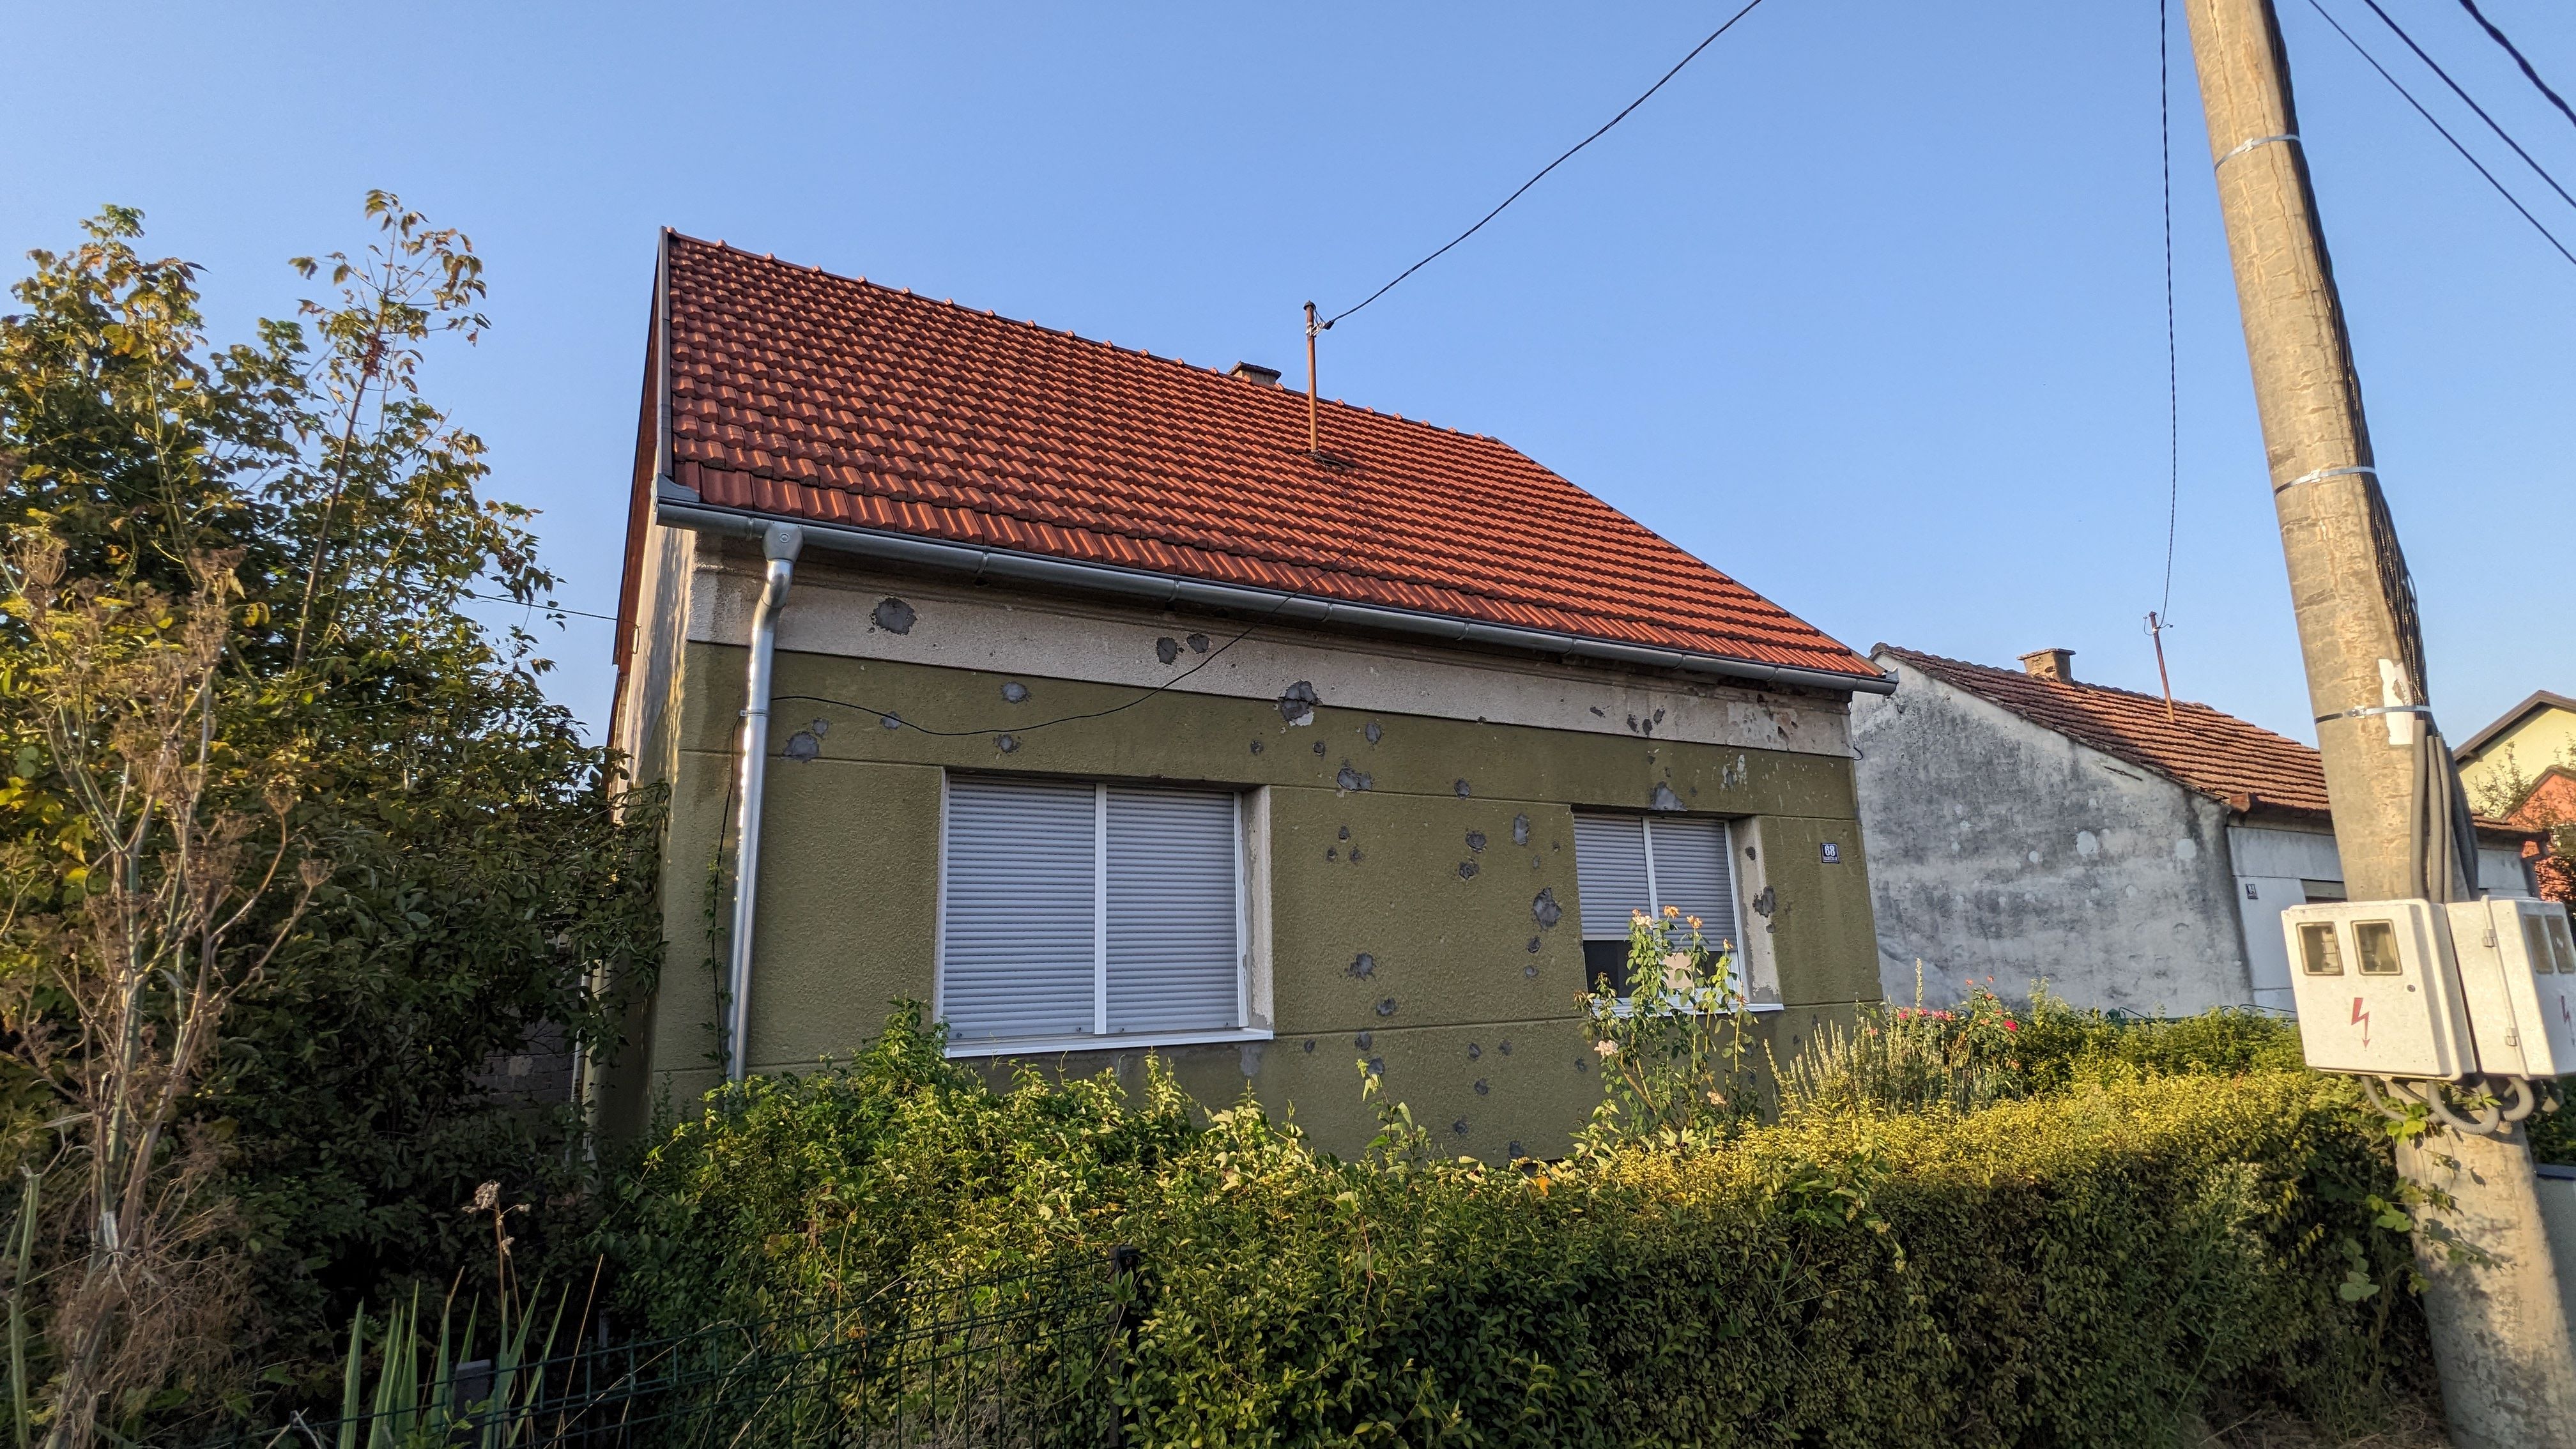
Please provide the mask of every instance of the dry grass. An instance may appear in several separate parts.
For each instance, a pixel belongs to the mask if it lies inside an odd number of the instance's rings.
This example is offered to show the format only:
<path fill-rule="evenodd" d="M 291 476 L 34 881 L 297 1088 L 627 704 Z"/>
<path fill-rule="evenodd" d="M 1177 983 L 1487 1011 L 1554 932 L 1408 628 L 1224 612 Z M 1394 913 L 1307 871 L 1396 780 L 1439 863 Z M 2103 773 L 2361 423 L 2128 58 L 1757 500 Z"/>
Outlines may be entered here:
<path fill-rule="evenodd" d="M 2402 1399 L 2392 1406 L 2388 1428 L 2351 1438 L 2330 1438 L 2288 1415 L 2267 1413 L 2230 1417 L 2223 1413 L 2214 1414 L 2210 1420 L 2193 1426 L 2200 1432 L 2196 1442 L 2204 1449 L 2452 1449 L 2437 1406 L 2417 1399 Z"/>

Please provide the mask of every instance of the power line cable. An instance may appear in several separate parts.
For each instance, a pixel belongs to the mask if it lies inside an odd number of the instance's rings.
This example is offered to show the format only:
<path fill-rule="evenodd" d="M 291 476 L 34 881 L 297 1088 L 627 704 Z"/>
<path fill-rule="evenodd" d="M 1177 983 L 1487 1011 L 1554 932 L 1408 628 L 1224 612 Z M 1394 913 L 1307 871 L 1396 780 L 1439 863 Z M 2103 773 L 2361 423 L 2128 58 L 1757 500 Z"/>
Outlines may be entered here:
<path fill-rule="evenodd" d="M 516 605 L 555 614 L 571 615 L 613 623 L 618 622 L 614 616 L 570 608 L 550 603 L 541 603 L 502 596 L 488 596 L 466 591 L 459 591 L 462 597 L 479 601 Z"/>
<path fill-rule="evenodd" d="M 2389 15 L 2376 0 L 2363 0 L 2364 4 L 2511 149 L 2570 206 L 2576 206 L 2576 199 L 2535 159 Z"/>
<path fill-rule="evenodd" d="M 2513 41 L 2481 11 L 2474 0 L 2459 0 L 2463 7 L 2494 41 L 2512 57 L 2526 77 L 2572 124 L 2576 124 L 2576 110 L 2543 80 L 2535 68 Z"/>
<path fill-rule="evenodd" d="M 2565 259 L 2576 266 L 2576 252 L 2571 252 L 2454 136 L 2316 0 L 2309 0 L 2311 7 L 2421 116 Z"/>
<path fill-rule="evenodd" d="M 2170 0 L 2159 0 L 2159 85 L 2165 299 L 2168 364 L 2169 446 L 2168 533 L 2160 619 L 2169 620 L 2178 521 L 2179 455 L 2178 353 L 2173 252 L 2170 90 Z"/>
<path fill-rule="evenodd" d="M 1761 4 L 1763 0 L 1751 0 L 1689 52 L 1649 88 L 1591 134 L 1549 163 L 1464 232 L 1412 265 L 1365 298 L 1318 325 L 1318 330 L 1327 330 L 1341 320 L 1361 310 L 1436 259 L 1475 234 L 1560 165 L 1610 131 L 1669 82 L 1704 51 Z"/>

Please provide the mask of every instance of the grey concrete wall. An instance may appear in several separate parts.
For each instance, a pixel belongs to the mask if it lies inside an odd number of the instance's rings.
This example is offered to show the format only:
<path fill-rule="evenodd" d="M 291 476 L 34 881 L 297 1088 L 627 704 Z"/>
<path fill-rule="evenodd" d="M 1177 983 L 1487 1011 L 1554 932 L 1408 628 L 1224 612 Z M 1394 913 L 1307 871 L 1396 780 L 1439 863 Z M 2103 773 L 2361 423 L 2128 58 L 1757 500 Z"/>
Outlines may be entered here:
<path fill-rule="evenodd" d="M 1893 696 L 1856 698 L 1851 723 L 1864 834 L 1868 843 L 1881 980 L 1890 1001 L 1912 1000 L 1919 959 L 1926 1000 L 1944 1005 L 1990 975 L 1998 990 L 2017 995 L 2043 979 L 2052 992 L 2078 1005 L 2174 1015 L 2251 1001 L 2251 987 L 2234 900 L 2223 806 L 2152 773 L 2102 754 L 1883 656 L 1901 677 Z"/>

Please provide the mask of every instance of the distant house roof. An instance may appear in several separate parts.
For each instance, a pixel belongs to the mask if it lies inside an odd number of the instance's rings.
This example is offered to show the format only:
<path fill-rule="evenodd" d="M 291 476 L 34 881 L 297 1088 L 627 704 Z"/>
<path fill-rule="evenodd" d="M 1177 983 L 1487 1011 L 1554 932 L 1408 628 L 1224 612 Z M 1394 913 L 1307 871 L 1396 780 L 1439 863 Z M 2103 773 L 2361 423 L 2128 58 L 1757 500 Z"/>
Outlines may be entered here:
<path fill-rule="evenodd" d="M 2240 813 L 2269 812 L 2313 816 L 2320 825 L 2331 820 L 2320 754 L 2315 749 L 2199 703 L 2175 700 L 2169 722 L 2164 698 L 2100 685 L 2043 680 L 2022 671 L 1975 664 L 1880 643 L 1871 656 L 1890 658 L 2105 754 L 2159 773 L 2194 791 L 2222 801 Z M 2477 826 L 2490 836 L 2509 834 L 2519 842 L 2528 832 L 2504 822 L 2478 816 Z"/>
<path fill-rule="evenodd" d="M 1393 609 L 1878 680 L 1867 660 L 1502 442 L 1331 401 L 1322 405 L 1320 460 L 1308 453 L 1306 400 L 1300 392 L 671 234 L 667 275 L 670 476 L 710 505 Z"/>
<path fill-rule="evenodd" d="M 2453 749 L 2454 759 L 2465 762 L 2475 757 L 2489 744 L 2536 711 L 2545 708 L 2555 708 L 2576 715 L 2576 699 L 2547 691 L 2537 691 Z"/>
<path fill-rule="evenodd" d="M 1882 644 L 1873 650 L 2108 755 L 2157 772 L 2241 810 L 2263 807 L 2325 815 L 2328 804 L 2320 758 L 2315 749 L 2198 703 L 2176 700 L 2171 722 L 2163 698 L 2099 685 L 2038 679 L 2022 671 L 1985 666 Z"/>

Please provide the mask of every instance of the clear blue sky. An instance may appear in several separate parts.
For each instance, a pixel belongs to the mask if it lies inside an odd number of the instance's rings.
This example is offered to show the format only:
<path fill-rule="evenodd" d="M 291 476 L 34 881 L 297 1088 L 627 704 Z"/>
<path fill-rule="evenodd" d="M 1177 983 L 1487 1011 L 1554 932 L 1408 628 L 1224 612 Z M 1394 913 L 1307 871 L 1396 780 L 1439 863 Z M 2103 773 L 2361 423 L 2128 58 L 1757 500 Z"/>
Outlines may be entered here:
<path fill-rule="evenodd" d="M 61 245 L 102 201 L 144 207 L 154 249 L 203 261 L 219 334 L 294 305 L 285 256 L 359 244 L 361 193 L 377 185 L 472 235 L 490 265 L 492 334 L 440 358 L 431 388 L 494 447 L 496 493 L 533 504 L 568 606 L 613 609 L 656 227 L 661 225 L 1221 367 L 1241 357 L 1297 372 L 1300 302 L 1344 307 L 1460 228 L 1638 92 L 1726 13 L 1711 6 L 440 6 L 27 4 L 0 3 L 13 94 L 0 174 L 0 251 Z M 2153 2 L 1771 0 L 1656 98 L 1477 237 L 1326 338 L 1327 394 L 1502 437 L 1854 646 L 1887 641 L 1998 664 L 2040 646 L 2074 647 L 2081 677 L 2153 690 L 2156 670 L 2140 617 L 2159 603 L 2165 547 L 2166 423 Z M 2296 0 L 2282 0 L 2309 143 L 2391 498 L 2425 603 L 2436 702 L 2455 740 L 2536 687 L 2576 690 L 2568 616 L 2576 274 Z M 2170 648 L 2176 690 L 2305 739 L 2312 735 L 2180 16 L 2174 90 L 2183 460 Z M 2447 0 L 2381 0 L 2575 191 L 2576 136 Z M 2485 0 L 2562 90 L 2576 86 L 2576 11 L 2543 0 Z M 607 625 L 573 618 L 553 641 L 559 695 L 596 725 L 608 693 Z M 2506 171 L 2573 247 L 2576 212 Z M 2327 2 L 2388 58 L 2401 52 L 2353 0 Z M 2473 124 L 2411 60 L 2399 73 L 2446 118 Z"/>

